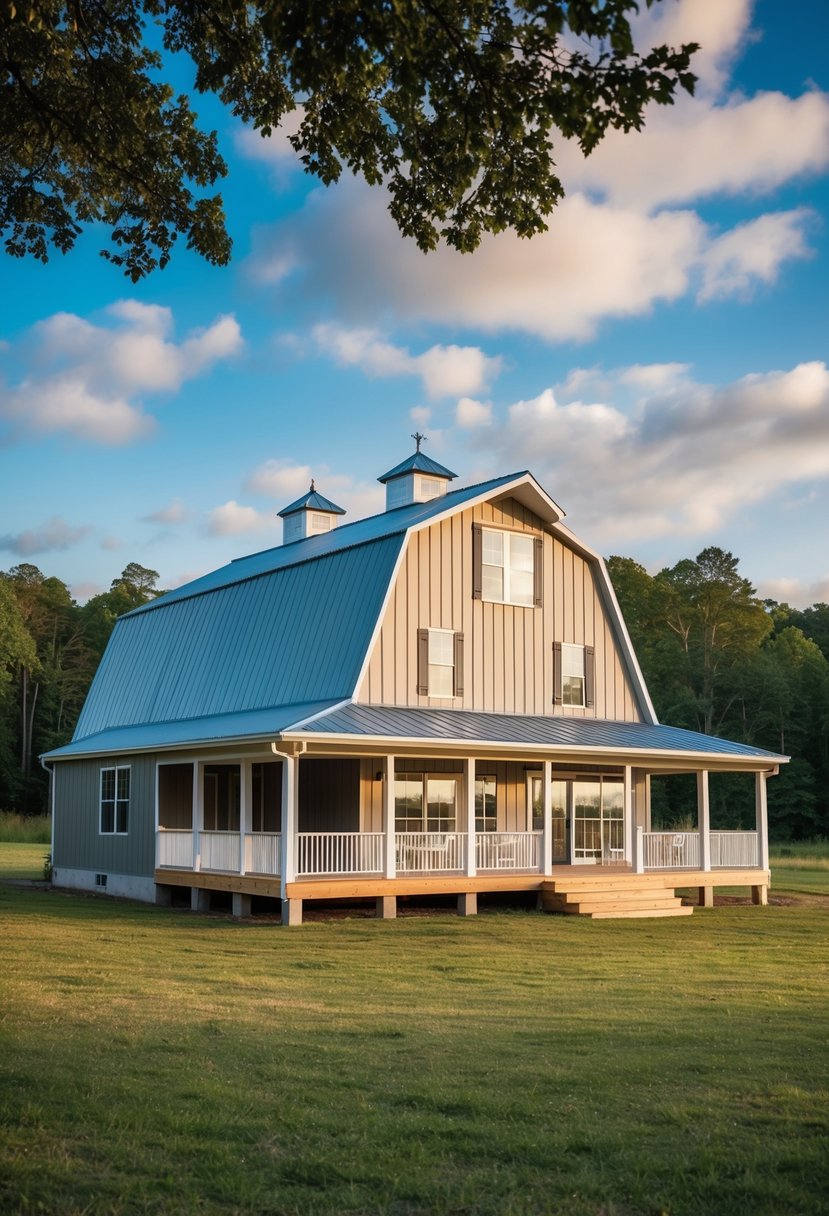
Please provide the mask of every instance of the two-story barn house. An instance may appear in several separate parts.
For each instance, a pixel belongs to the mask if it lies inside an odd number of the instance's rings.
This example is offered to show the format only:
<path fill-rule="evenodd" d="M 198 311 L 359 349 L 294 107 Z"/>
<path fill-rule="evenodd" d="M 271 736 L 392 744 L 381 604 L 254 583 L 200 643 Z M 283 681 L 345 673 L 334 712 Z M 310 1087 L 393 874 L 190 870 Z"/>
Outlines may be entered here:
<path fill-rule="evenodd" d="M 58 884 L 167 903 L 179 888 L 190 888 L 193 908 L 207 908 L 215 891 L 231 892 L 235 914 L 246 915 L 254 894 L 280 900 L 285 923 L 300 923 L 304 900 L 374 898 L 380 916 L 393 916 L 400 895 L 457 894 L 460 912 L 473 912 L 480 892 L 537 891 L 545 907 L 595 915 L 664 915 L 685 912 L 674 889 L 694 886 L 709 904 L 715 884 L 746 885 L 764 902 L 768 883 L 766 781 L 785 757 L 658 723 L 603 562 L 562 524 L 563 512 L 527 471 L 450 491 L 454 473 L 417 452 L 379 479 L 388 491 L 386 512 L 354 523 L 339 523 L 343 511 L 313 489 L 283 511 L 284 545 L 237 560 L 126 615 L 118 621 L 71 742 L 44 758 L 53 772 L 54 870 Z M 652 774 L 696 773 L 699 821 L 694 831 L 651 831 L 649 796 Z M 709 822 L 708 773 L 723 770 L 744 773 L 755 789 L 756 825 L 753 831 L 713 831 Z"/>

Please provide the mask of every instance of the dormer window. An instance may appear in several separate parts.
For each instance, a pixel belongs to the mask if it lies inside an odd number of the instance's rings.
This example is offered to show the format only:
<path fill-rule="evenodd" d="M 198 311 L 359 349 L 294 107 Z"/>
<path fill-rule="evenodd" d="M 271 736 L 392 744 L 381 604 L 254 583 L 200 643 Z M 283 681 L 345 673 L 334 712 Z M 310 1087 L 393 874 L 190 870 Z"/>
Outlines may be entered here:
<path fill-rule="evenodd" d="M 490 602 L 532 607 L 540 605 L 542 592 L 542 539 L 531 534 L 498 530 L 473 525 L 473 597 Z"/>

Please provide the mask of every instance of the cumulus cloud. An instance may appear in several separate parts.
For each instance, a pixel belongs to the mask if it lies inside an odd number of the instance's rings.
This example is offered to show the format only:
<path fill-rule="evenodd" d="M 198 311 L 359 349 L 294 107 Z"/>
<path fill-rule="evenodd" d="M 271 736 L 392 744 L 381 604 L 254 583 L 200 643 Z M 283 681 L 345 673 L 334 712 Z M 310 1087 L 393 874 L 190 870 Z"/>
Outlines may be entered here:
<path fill-rule="evenodd" d="M 207 528 L 208 534 L 215 537 L 246 534 L 260 531 L 274 523 L 273 518 L 262 514 L 253 507 L 240 504 L 233 500 L 229 501 L 213 509 L 208 515 Z"/>
<path fill-rule="evenodd" d="M 469 397 L 463 397 L 457 404 L 455 418 L 456 425 L 463 429 L 470 429 L 489 425 L 492 418 L 492 403 L 484 403 Z"/>
<path fill-rule="evenodd" d="M 479 391 L 501 372 L 501 358 L 487 356 L 477 347 L 435 345 L 418 355 L 413 355 L 406 349 L 386 341 L 374 329 L 352 329 L 330 323 L 317 325 L 313 332 L 318 347 L 344 365 L 360 367 L 367 375 L 378 377 L 408 375 L 419 377 L 428 396 L 434 398 L 463 395 Z"/>
<path fill-rule="evenodd" d="M 71 526 L 58 516 L 54 516 L 40 527 L 26 530 L 16 535 L 8 534 L 0 537 L 0 549 L 8 550 L 22 557 L 29 557 L 39 553 L 67 550 L 80 543 L 93 530 L 88 526 Z"/>
<path fill-rule="evenodd" d="M 762 598 L 769 598 L 798 608 L 802 608 L 816 604 L 829 602 L 829 572 L 813 581 L 807 582 L 791 578 L 782 578 L 759 581 L 756 592 Z"/>
<path fill-rule="evenodd" d="M 804 226 L 811 213 L 803 208 L 792 211 L 766 215 L 731 230 L 711 244 L 703 260 L 703 283 L 697 297 L 701 300 L 748 293 L 756 282 L 770 283 L 775 280 L 784 261 L 808 256 L 809 252 L 804 233 Z"/>
<path fill-rule="evenodd" d="M 186 522 L 190 518 L 190 514 L 180 499 L 175 499 L 165 506 L 141 518 L 143 522 L 155 523 L 169 525 L 176 525 Z"/>
<path fill-rule="evenodd" d="M 474 435 L 475 450 L 493 467 L 530 467 L 579 523 L 579 530 L 600 546 L 680 534 L 706 535 L 747 506 L 793 486 L 829 476 L 829 370 L 823 362 L 810 362 L 785 370 L 749 375 L 724 386 L 701 385 L 687 375 L 656 391 L 640 392 L 643 368 L 636 371 L 639 384 L 632 396 L 627 368 L 603 374 L 612 399 L 562 401 L 560 391 L 549 387 L 535 398 L 514 403 L 499 423 Z"/>
<path fill-rule="evenodd" d="M 204 372 L 217 362 L 238 353 L 242 345 L 241 331 L 233 316 L 219 317 L 210 327 L 194 332 L 178 344 L 173 339 L 173 315 L 168 308 L 125 300 L 109 306 L 100 325 L 71 313 L 57 313 L 33 326 L 15 353 L 24 370 L 15 383 L 0 393 L 0 417 L 9 423 L 13 433 L 30 432 L 41 434 L 64 432 L 90 442 L 115 445 L 128 443 L 151 433 L 155 420 L 143 410 L 141 395 L 177 391 L 185 381 Z"/>
<path fill-rule="evenodd" d="M 325 465 L 313 468 L 306 464 L 297 464 L 288 460 L 268 459 L 253 470 L 246 480 L 245 487 L 247 492 L 261 495 L 274 500 L 280 509 L 306 492 L 314 478 L 317 490 L 346 511 L 349 521 L 375 514 L 383 509 L 385 497 L 381 486 L 354 479 L 348 475 L 334 473 Z M 380 469 L 378 475 L 386 470 Z"/>

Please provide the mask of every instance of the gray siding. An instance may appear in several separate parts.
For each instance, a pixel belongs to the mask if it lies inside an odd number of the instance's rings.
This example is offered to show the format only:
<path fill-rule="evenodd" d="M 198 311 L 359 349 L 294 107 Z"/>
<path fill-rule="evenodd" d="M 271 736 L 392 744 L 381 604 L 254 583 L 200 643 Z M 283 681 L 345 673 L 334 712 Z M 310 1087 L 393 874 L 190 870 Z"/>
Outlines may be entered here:
<path fill-rule="evenodd" d="M 55 765 L 55 833 L 53 863 L 56 868 L 83 869 L 139 876 L 153 876 L 155 863 L 155 754 L 150 755 L 61 762 Z M 102 767 L 130 766 L 130 799 L 127 835 L 101 835 L 99 831 L 100 803 L 100 774 Z"/>

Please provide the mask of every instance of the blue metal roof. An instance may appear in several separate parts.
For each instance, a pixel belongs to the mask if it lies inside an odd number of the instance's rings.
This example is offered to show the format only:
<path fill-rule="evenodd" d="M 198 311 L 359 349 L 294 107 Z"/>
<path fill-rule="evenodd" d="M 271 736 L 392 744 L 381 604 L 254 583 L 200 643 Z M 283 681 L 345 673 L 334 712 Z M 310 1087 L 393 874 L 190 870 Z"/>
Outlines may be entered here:
<path fill-rule="evenodd" d="M 531 716 L 367 705 L 351 703 L 321 716 L 313 722 L 295 727 L 293 732 L 299 735 L 361 736 L 379 740 L 421 740 L 429 742 L 541 747 L 565 750 L 575 749 L 684 755 L 702 755 L 723 759 L 762 760 L 774 763 L 787 759 L 759 748 L 679 728 L 652 724 L 554 716 Z"/>
<path fill-rule="evenodd" d="M 181 721 L 297 703 L 341 700 L 352 695 L 404 539 L 399 535 L 279 569 L 265 575 L 219 587 L 211 594 L 184 598 L 169 596 L 154 602 L 153 611 L 130 613 L 118 620 L 77 725 L 74 740 L 117 727 Z"/>
<path fill-rule="evenodd" d="M 447 469 L 418 450 L 408 458 L 377 479 L 382 484 L 413 471 L 417 471 L 443 478 L 454 479 L 458 475 Z"/>
<path fill-rule="evenodd" d="M 282 731 L 310 716 L 339 703 L 330 701 L 283 706 L 193 719 L 125 726 L 107 729 L 77 740 L 47 753 L 46 758 L 52 760 L 102 754 L 120 754 L 223 741 L 274 739 Z"/>
<path fill-rule="evenodd" d="M 317 492 L 314 488 L 314 484 L 312 481 L 310 490 L 304 495 L 278 512 L 278 516 L 283 518 L 304 509 L 315 510 L 342 515 L 346 513 L 344 509 L 338 506 Z"/>
<path fill-rule="evenodd" d="M 409 528 L 464 505 L 469 501 L 492 492 L 526 475 L 525 471 L 511 474 L 457 490 L 425 503 L 414 503 L 340 526 L 328 532 L 237 559 L 134 610 L 130 616 L 157 611 L 178 600 L 185 599 L 274 572 L 287 566 L 295 565 L 386 537 L 402 535 Z"/>

